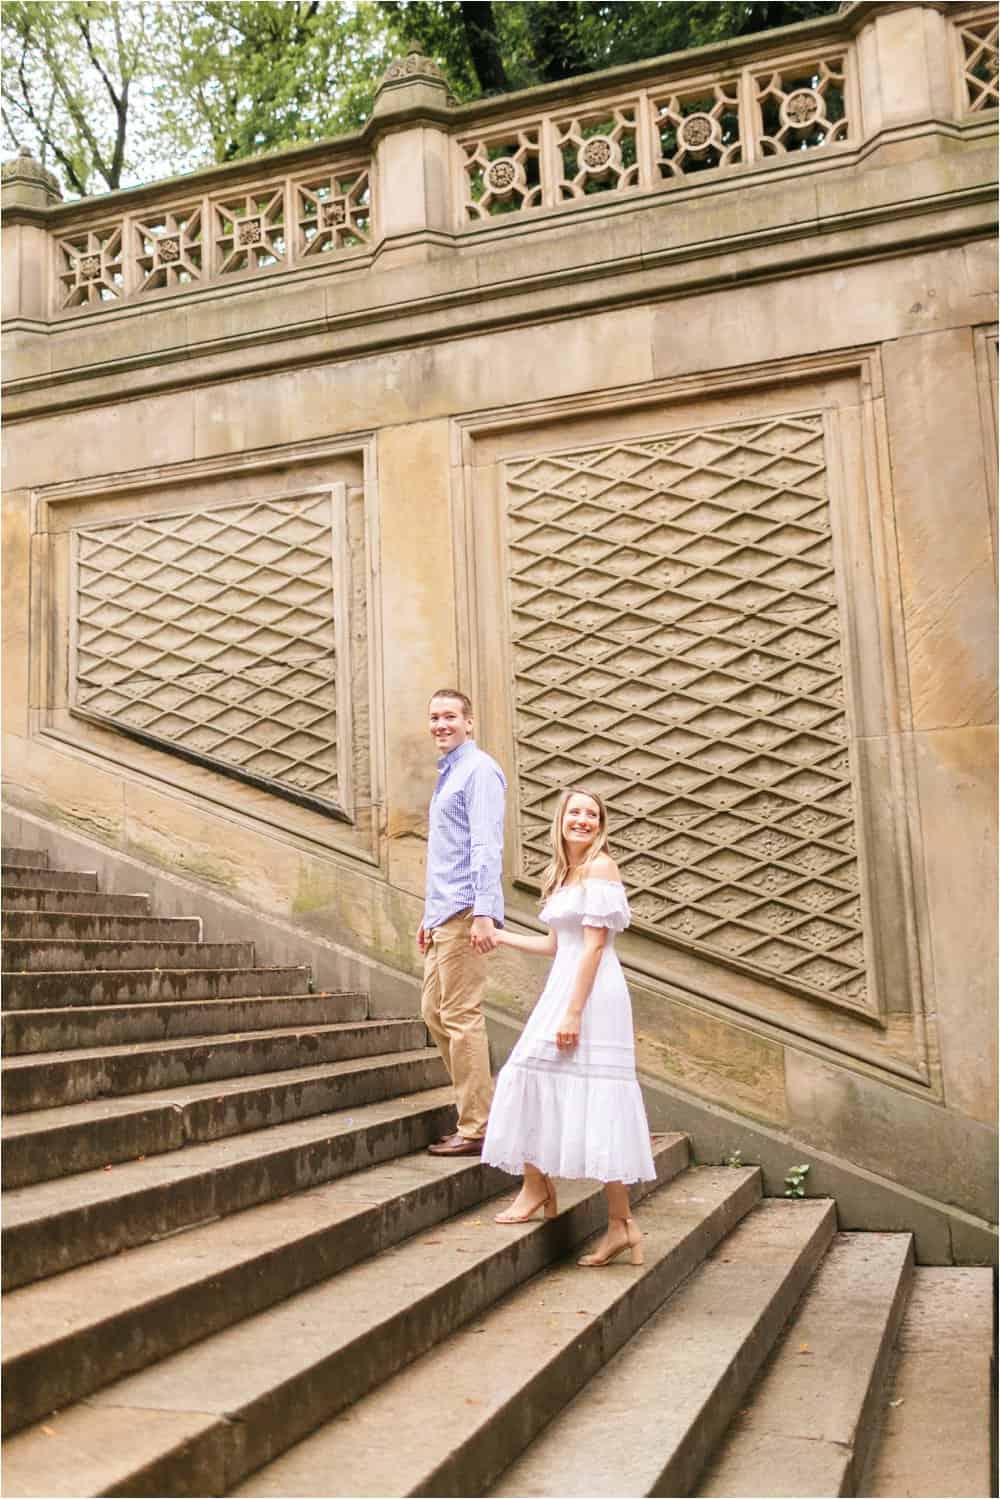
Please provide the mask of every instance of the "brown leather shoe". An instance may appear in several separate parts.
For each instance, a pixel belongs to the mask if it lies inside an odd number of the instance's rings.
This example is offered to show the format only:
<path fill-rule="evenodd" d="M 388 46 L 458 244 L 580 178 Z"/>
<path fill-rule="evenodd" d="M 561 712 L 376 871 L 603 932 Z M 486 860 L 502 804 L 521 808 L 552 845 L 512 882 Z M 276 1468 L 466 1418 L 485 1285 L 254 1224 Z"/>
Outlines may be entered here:
<path fill-rule="evenodd" d="M 457 1133 L 433 1144 L 428 1147 L 428 1153 L 436 1155 L 448 1156 L 465 1155 L 480 1155 L 483 1143 L 482 1138 L 469 1138 Z"/>

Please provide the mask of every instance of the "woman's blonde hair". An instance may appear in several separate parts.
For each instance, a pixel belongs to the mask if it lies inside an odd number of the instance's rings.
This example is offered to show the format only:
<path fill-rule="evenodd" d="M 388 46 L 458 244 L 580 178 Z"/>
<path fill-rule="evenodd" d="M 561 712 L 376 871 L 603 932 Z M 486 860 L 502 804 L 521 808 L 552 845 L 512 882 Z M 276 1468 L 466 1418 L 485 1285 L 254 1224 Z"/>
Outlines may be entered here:
<path fill-rule="evenodd" d="M 596 804 L 599 810 L 599 826 L 593 842 L 581 864 L 581 877 L 584 878 L 587 865 L 599 854 L 608 852 L 608 817 L 606 805 L 598 794 L 581 787 L 573 787 L 563 792 L 554 813 L 551 830 L 552 859 L 543 874 L 541 897 L 543 902 L 565 882 L 570 868 L 562 827 L 563 818 L 567 805 L 573 796 L 585 796 Z"/>

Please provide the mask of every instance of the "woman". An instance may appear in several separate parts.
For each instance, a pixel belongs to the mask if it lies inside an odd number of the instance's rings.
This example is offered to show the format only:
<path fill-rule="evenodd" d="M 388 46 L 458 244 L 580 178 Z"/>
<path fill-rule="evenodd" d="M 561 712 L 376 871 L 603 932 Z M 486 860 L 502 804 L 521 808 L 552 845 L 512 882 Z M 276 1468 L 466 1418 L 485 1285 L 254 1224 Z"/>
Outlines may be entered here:
<path fill-rule="evenodd" d="M 643 1264 L 641 1236 L 630 1213 L 626 1182 L 655 1179 L 648 1125 L 635 1073 L 631 1007 L 626 983 L 613 946 L 613 935 L 629 923 L 628 904 L 616 865 L 608 852 L 606 807 L 597 795 L 574 789 L 562 795 L 552 825 L 553 858 L 543 877 L 541 920 L 552 929 L 547 937 L 521 937 L 500 929 L 497 944 L 555 957 L 545 988 L 499 1077 L 482 1151 L 482 1160 L 524 1178 L 512 1207 L 496 1216 L 499 1223 L 521 1223 L 542 1210 L 547 1218 L 558 1212 L 551 1176 L 596 1179 L 605 1183 L 609 1227 L 595 1252 L 580 1259 L 580 1265 L 604 1266 L 628 1249 L 633 1264 Z"/>

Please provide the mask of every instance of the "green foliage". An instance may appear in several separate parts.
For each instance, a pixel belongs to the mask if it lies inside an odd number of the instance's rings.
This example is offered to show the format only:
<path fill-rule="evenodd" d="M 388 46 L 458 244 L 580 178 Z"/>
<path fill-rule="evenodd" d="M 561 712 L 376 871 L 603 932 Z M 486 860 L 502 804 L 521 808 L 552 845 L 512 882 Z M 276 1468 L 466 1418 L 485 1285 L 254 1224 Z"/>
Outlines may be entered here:
<path fill-rule="evenodd" d="M 721 1163 L 724 1166 L 732 1168 L 739 1168 L 743 1166 L 742 1149 L 733 1149 L 724 1157 Z"/>
<path fill-rule="evenodd" d="M 44 164 L 59 172 L 70 192 L 81 194 L 119 187 L 124 177 L 141 169 L 141 142 L 128 134 L 133 91 L 144 66 L 155 7 L 141 0 L 124 7 L 113 0 L 62 0 L 56 4 L 39 4 L 32 0 L 6 0 L 2 13 L 4 56 L 2 83 L 2 117 L 6 146 L 28 145 Z"/>
<path fill-rule="evenodd" d="M 2 117 L 5 150 L 24 145 L 60 175 L 69 194 L 89 193 L 355 129 L 370 115 L 376 85 L 390 58 L 414 42 L 442 65 L 455 96 L 461 100 L 542 83 L 806 19 L 836 10 L 835 0 L 693 0 L 362 0 L 43 0 L 5 0 L 2 15 L 4 50 Z"/>
<path fill-rule="evenodd" d="M 159 118 L 169 136 L 185 151 L 198 151 L 207 139 L 212 159 L 221 163 L 301 141 L 313 140 L 359 127 L 370 112 L 377 78 L 389 61 L 391 41 L 373 5 L 354 6 L 341 0 L 287 0 L 280 4 L 257 0 L 198 0 L 189 4 L 160 7 L 166 50 L 155 92 Z"/>
<path fill-rule="evenodd" d="M 785 1196 L 792 1198 L 803 1198 L 805 1194 L 805 1178 L 811 1168 L 809 1164 L 800 1164 L 790 1168 L 784 1179 L 786 1187 Z"/>
<path fill-rule="evenodd" d="M 520 0 L 462 5 L 456 0 L 377 0 L 400 33 L 416 40 L 444 66 L 460 97 L 552 81 L 810 19 L 836 11 L 836 0 L 696 0 L 690 4 L 671 0 Z M 493 29 L 498 39 L 503 73 L 501 81 L 482 75 L 470 34 L 470 13 L 474 13 L 480 29 Z"/>

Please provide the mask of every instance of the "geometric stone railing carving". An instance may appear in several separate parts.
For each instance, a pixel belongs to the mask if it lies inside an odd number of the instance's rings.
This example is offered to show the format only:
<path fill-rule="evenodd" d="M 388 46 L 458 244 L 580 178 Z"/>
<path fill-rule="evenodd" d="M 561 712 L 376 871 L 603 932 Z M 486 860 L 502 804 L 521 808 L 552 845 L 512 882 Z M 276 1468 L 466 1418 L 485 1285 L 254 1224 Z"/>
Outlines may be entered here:
<path fill-rule="evenodd" d="M 965 106 L 968 113 L 997 108 L 1000 101 L 998 86 L 998 20 L 995 6 L 985 11 L 956 23 L 956 29 L 961 46 L 961 66 L 966 98 Z"/>
<path fill-rule="evenodd" d="M 848 69 L 854 65 L 853 49 L 843 46 L 775 64 L 753 63 L 738 72 L 673 80 L 636 90 L 624 96 L 588 102 L 569 114 L 556 110 L 519 123 L 458 136 L 456 143 L 461 225 L 540 206 L 551 207 L 596 195 L 652 190 L 690 174 L 718 170 L 771 155 L 826 147 L 851 138 Z"/>
<path fill-rule="evenodd" d="M 859 140 L 861 77 L 876 99 L 884 58 L 856 45 L 851 7 L 841 34 L 824 21 L 822 40 L 761 37 L 760 52 L 726 49 L 714 66 L 704 58 L 677 53 L 661 73 L 630 84 L 575 80 L 543 106 L 521 98 L 500 118 L 493 101 L 473 112 L 448 100 L 437 66 L 416 54 L 388 70 L 385 81 L 393 86 L 410 74 L 420 86 L 441 84 L 434 108 L 435 153 L 450 136 L 451 170 L 447 214 L 458 229 L 483 231 L 499 219 L 674 189 L 686 179 L 721 174 L 775 157 L 793 159 Z M 331 147 L 331 159 L 294 172 L 261 165 L 260 176 L 227 192 L 218 187 L 194 197 L 191 183 L 170 184 L 171 196 L 135 210 L 106 213 L 83 225 L 82 212 L 65 205 L 54 210 L 55 269 L 54 311 L 71 315 L 134 303 L 147 297 L 233 284 L 233 279 L 327 265 L 378 247 L 380 234 L 393 238 L 401 209 L 393 190 L 393 156 L 381 156 L 379 120 L 386 129 L 393 115 L 376 110 L 364 133 Z M 949 8 L 955 116 L 960 119 L 998 106 L 996 9 L 963 4 Z M 373 159 L 384 165 L 381 226 L 373 221 Z M 424 149 L 414 129 L 413 150 Z"/>
<path fill-rule="evenodd" d="M 559 201 L 575 200 L 601 191 L 624 192 L 638 186 L 638 106 L 633 101 L 619 106 L 601 106 L 554 121 L 557 151 L 561 167 L 557 188 Z"/>
<path fill-rule="evenodd" d="M 821 418 L 799 415 L 575 450 L 507 463 L 508 564 L 515 680 L 521 878 L 535 884 L 548 858 L 548 824 L 560 789 L 578 783 L 608 797 L 614 841 L 637 924 L 813 997 L 870 1014 L 841 644 Z"/>
<path fill-rule="evenodd" d="M 140 295 L 148 291 L 164 288 L 177 288 L 201 282 L 207 270 L 202 231 L 202 214 L 199 204 L 182 204 L 166 210 L 133 219 L 131 225 L 134 261 L 138 273 L 135 290 Z"/>
<path fill-rule="evenodd" d="M 695 172 L 729 166 L 742 160 L 739 84 L 738 77 L 717 79 L 711 86 L 678 87 L 651 97 L 655 115 L 655 130 L 659 148 L 656 163 L 661 175 L 680 177 Z"/>
<path fill-rule="evenodd" d="M 294 183 L 296 208 L 297 254 L 300 258 L 348 249 L 367 247 L 371 238 L 371 214 L 368 170 L 361 166 L 346 170 L 330 170 Z"/>
<path fill-rule="evenodd" d="M 345 767 L 349 733 L 338 707 L 338 683 L 350 679 L 336 627 L 339 588 L 335 588 L 335 560 L 344 556 L 340 508 L 326 492 L 98 525 L 75 532 L 75 561 L 72 707 L 75 711 L 225 772 L 339 813 L 351 810 Z"/>
<path fill-rule="evenodd" d="M 122 242 L 122 225 L 118 223 L 87 230 L 58 239 L 56 245 L 59 267 L 57 273 L 59 305 L 65 308 L 94 306 L 116 301 L 122 297 L 124 288 Z"/>
<path fill-rule="evenodd" d="M 468 199 L 467 209 L 470 219 L 482 219 L 538 206 L 541 202 L 539 129 L 509 130 L 469 141 L 461 150 Z"/>
<path fill-rule="evenodd" d="M 223 284 L 236 277 L 295 267 L 366 248 L 372 239 L 370 176 L 368 163 L 354 161 L 303 176 L 273 178 L 233 192 L 181 198 L 150 209 L 119 215 L 93 228 L 56 236 L 56 311 L 68 311 L 133 302 L 154 293 Z"/>
<path fill-rule="evenodd" d="M 766 156 L 832 144 L 846 138 L 848 124 L 846 119 L 844 61 L 842 57 L 822 59 L 816 66 L 804 69 L 798 64 L 756 74 L 754 81 L 761 122 L 760 146 Z"/>

